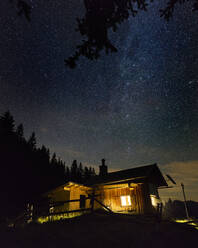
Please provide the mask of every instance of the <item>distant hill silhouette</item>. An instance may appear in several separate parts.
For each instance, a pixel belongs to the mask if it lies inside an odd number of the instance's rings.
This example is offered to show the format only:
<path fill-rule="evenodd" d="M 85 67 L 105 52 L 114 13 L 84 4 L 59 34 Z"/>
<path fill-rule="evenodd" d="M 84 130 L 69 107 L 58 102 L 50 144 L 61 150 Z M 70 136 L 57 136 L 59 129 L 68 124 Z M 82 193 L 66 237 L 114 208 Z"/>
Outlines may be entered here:
<path fill-rule="evenodd" d="M 185 210 L 184 203 L 183 201 L 177 200 L 172 201 L 170 198 L 165 204 L 164 209 L 164 217 L 171 218 L 186 218 L 186 214 Z M 187 206 L 190 218 L 191 217 L 193 217 L 198 218 L 198 202 L 194 201 L 187 201 Z"/>

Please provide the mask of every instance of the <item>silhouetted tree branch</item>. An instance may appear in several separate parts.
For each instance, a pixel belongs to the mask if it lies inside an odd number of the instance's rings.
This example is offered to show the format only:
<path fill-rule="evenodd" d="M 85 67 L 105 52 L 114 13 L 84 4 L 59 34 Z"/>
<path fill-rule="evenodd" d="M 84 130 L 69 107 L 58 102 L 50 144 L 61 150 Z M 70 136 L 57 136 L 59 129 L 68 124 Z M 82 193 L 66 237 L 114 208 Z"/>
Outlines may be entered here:
<path fill-rule="evenodd" d="M 30 18 L 31 12 L 32 7 L 26 2 L 27 1 L 22 0 L 9 0 L 10 2 L 14 4 L 17 9 L 17 14 L 20 16 L 24 15 L 28 22 L 29 21 L 32 19 Z"/>
<path fill-rule="evenodd" d="M 80 56 L 84 56 L 91 60 L 100 58 L 100 53 L 104 48 L 107 54 L 110 52 L 116 52 L 117 50 L 114 46 L 109 39 L 108 34 L 108 29 L 112 29 L 114 32 L 118 29 L 118 25 L 129 18 L 129 16 L 135 17 L 139 11 L 147 11 L 148 1 L 144 0 L 84 0 L 84 3 L 86 10 L 85 16 L 81 19 L 77 18 L 77 22 L 78 26 L 77 31 L 81 32 L 81 35 L 86 37 L 82 44 L 77 46 L 74 55 L 65 60 L 65 64 L 71 68 L 75 68 L 76 63 Z M 168 21 L 173 15 L 174 9 L 176 4 L 182 4 L 189 0 L 170 0 L 167 5 L 164 9 L 160 9 L 160 16 Z M 193 2 L 194 11 L 198 9 L 198 0 L 194 0 Z"/>
<path fill-rule="evenodd" d="M 83 37 L 82 44 L 76 46 L 76 50 L 73 55 L 66 59 L 65 60 L 65 65 L 71 68 L 75 68 L 78 60 L 81 55 L 91 60 L 95 60 L 99 58 L 101 50 L 105 50 L 106 54 L 116 52 L 117 50 L 116 48 L 109 39 L 108 34 L 108 30 L 111 29 L 115 32 L 118 28 L 118 25 L 129 18 L 131 16 L 135 17 L 139 11 L 146 11 L 149 3 L 153 2 L 153 0 L 147 1 L 149 0 L 84 0 L 85 11 L 85 16 L 81 18 L 77 18 L 77 27 L 76 31 L 80 32 Z M 160 16 L 168 21 L 173 15 L 174 9 L 177 4 L 183 4 L 188 1 L 192 2 L 193 11 L 198 11 L 198 0 L 169 0 L 165 8 L 160 9 Z M 31 7 L 25 0 L 10 0 L 10 2 L 14 2 L 18 10 L 18 15 L 24 15 L 28 21 L 30 21 Z"/>

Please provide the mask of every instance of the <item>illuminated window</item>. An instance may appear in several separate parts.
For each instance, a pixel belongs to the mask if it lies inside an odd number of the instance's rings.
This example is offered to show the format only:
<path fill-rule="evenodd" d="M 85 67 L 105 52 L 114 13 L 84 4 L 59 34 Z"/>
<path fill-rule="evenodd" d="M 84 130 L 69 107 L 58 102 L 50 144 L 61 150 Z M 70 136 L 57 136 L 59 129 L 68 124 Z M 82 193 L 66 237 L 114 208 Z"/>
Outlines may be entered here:
<path fill-rule="evenodd" d="M 121 206 L 131 206 L 131 200 L 130 196 L 121 196 Z"/>

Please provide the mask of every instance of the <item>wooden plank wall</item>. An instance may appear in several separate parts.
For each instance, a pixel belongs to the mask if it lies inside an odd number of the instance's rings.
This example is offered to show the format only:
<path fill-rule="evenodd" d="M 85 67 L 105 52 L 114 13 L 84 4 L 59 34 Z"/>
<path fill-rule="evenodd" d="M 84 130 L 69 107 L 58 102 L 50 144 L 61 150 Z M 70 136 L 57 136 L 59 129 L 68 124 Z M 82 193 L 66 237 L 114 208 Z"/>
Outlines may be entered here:
<path fill-rule="evenodd" d="M 62 187 L 62 189 L 55 190 L 50 193 L 50 197 L 52 202 L 65 201 L 70 200 L 70 191 L 65 191 Z M 59 212 L 68 211 L 69 209 L 69 203 L 66 203 L 59 206 L 55 206 L 53 209 L 53 212 Z"/>
<path fill-rule="evenodd" d="M 96 195 L 97 193 L 99 195 L 98 200 L 108 207 L 113 211 L 117 212 L 121 212 L 130 211 L 135 214 L 140 213 L 144 213 L 144 208 L 145 208 L 143 196 L 143 190 L 142 185 L 139 184 L 132 188 L 126 187 L 119 188 L 118 184 L 116 188 L 109 189 L 112 187 L 110 185 L 109 188 L 102 187 L 96 191 Z M 131 198 L 131 206 L 122 206 L 121 203 L 121 196 L 127 196 L 128 194 Z M 101 208 L 100 204 L 95 204 L 94 209 Z"/>
<path fill-rule="evenodd" d="M 131 192 L 131 197 L 133 200 L 132 199 L 132 203 L 134 199 L 134 207 L 135 213 L 139 214 L 143 214 L 144 212 L 143 196 L 142 187 L 141 185 L 136 185 L 138 186 L 135 186 L 133 190 Z"/>
<path fill-rule="evenodd" d="M 80 199 L 80 195 L 85 195 L 87 198 L 88 196 L 87 192 L 86 194 L 87 189 L 86 187 L 73 185 L 74 186 L 72 186 L 66 190 L 63 188 L 59 188 L 52 191 L 49 196 L 50 197 L 52 202 L 59 202 L 63 201 Z M 53 210 L 53 212 L 61 212 L 75 210 L 80 209 L 80 201 L 76 201 L 78 202 L 71 202 L 62 204 L 59 206 L 55 206 Z M 90 208 L 90 199 L 86 199 L 85 206 L 85 208 Z"/>
<path fill-rule="evenodd" d="M 88 197 L 87 190 L 87 188 L 75 186 L 72 186 L 70 190 L 70 200 L 79 199 L 80 199 L 80 195 L 86 195 L 84 196 Z M 80 202 L 71 202 L 69 205 L 69 210 L 73 210 L 80 209 Z M 90 199 L 86 199 L 85 206 L 85 208 L 90 208 Z"/>
<path fill-rule="evenodd" d="M 143 197 L 143 201 L 144 213 L 153 213 L 153 210 L 155 209 L 153 209 L 150 196 L 149 185 L 146 181 L 145 183 L 141 185 Z"/>
<path fill-rule="evenodd" d="M 135 214 L 140 214 L 147 213 L 151 212 L 152 208 L 149 192 L 148 185 L 144 183 L 145 184 L 137 184 L 129 189 L 128 184 L 116 185 L 101 186 L 95 190 L 95 194 L 98 195 L 97 198 L 100 201 L 106 206 L 110 208 L 113 211 L 117 212 L 121 212 L 130 211 Z M 51 195 L 54 202 L 58 201 L 62 201 L 80 199 L 80 195 L 85 195 L 85 197 L 88 197 L 88 189 L 87 187 L 73 185 L 75 186 L 71 186 L 69 190 L 64 190 L 64 188 L 58 191 L 54 191 Z M 66 203 L 62 205 L 54 207 L 54 212 L 68 211 L 80 209 L 80 202 L 69 202 L 71 203 Z M 128 194 L 131 198 L 131 206 L 121 206 L 121 196 L 128 196 Z M 94 210 L 101 208 L 104 208 L 100 204 L 94 201 Z M 90 199 L 86 199 L 85 208 L 90 208 Z M 91 188 L 89 194 L 91 194 Z"/>

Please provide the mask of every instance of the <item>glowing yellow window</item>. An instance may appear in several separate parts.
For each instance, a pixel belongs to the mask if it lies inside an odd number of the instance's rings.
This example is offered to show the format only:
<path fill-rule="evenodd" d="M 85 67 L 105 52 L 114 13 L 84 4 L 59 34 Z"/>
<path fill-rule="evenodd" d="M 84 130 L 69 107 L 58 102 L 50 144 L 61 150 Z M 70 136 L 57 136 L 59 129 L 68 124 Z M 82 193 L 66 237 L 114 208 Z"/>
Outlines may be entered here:
<path fill-rule="evenodd" d="M 131 206 L 131 200 L 130 196 L 121 196 L 121 206 Z"/>

